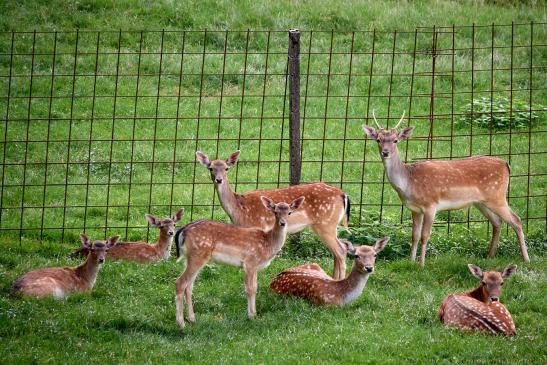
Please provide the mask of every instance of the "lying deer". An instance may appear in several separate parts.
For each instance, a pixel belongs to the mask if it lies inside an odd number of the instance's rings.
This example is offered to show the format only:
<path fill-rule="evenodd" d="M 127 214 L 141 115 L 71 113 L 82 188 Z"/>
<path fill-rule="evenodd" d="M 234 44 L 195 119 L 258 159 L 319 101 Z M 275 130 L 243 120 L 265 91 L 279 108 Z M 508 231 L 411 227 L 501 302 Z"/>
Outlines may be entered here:
<path fill-rule="evenodd" d="M 306 299 L 317 305 L 344 305 L 349 304 L 358 298 L 361 294 L 365 286 L 370 275 L 373 271 L 377 254 L 383 250 L 390 238 L 386 237 L 376 241 L 375 246 L 360 246 L 354 247 L 349 241 L 341 240 L 340 242 L 347 252 L 350 257 L 354 257 L 354 263 L 350 274 L 347 278 L 340 280 L 335 280 L 324 272 L 318 264 L 312 263 L 285 270 L 276 277 L 270 286 L 273 291 L 279 294 L 296 296 Z"/>
<path fill-rule="evenodd" d="M 408 127 L 398 131 L 399 126 L 404 118 L 404 114 L 394 128 L 386 130 L 380 126 L 373 112 L 373 118 L 379 130 L 366 125 L 362 126 L 368 138 L 378 141 L 378 146 L 388 179 L 398 194 L 403 204 L 412 211 L 412 246 L 410 256 L 413 261 L 416 257 L 417 245 L 420 238 L 422 242 L 420 265 L 424 266 L 428 240 L 430 236 L 434 219 L 437 212 L 445 210 L 462 209 L 474 204 L 493 225 L 493 233 L 488 256 L 494 256 L 500 233 L 502 220 L 511 225 L 517 234 L 523 259 L 528 263 L 529 259 L 520 219 L 510 208 L 506 199 L 509 181 L 509 166 L 503 159 L 486 156 L 480 156 L 448 161 L 435 161 L 431 160 L 408 164 L 402 163 L 397 146 L 397 143 L 410 137 L 413 127 Z"/>
<path fill-rule="evenodd" d="M 256 316 L 255 298 L 257 289 L 257 271 L 267 267 L 284 245 L 288 229 L 288 216 L 299 209 L 306 198 L 300 197 L 289 204 L 282 202 L 276 204 L 270 199 L 266 197 L 261 197 L 262 204 L 275 216 L 275 223 L 271 230 L 265 231 L 258 228 L 243 227 L 209 220 L 201 220 L 193 222 L 178 230 L 175 239 L 178 258 L 183 248 L 186 259 L 186 269 L 176 282 L 176 319 L 181 328 L 184 328 L 183 299 L 183 291 L 185 294 L 188 307 L 188 321 L 195 322 L 192 300 L 192 293 L 193 285 L 197 275 L 204 265 L 211 260 L 229 265 L 243 267 L 245 274 L 245 283 L 248 301 L 248 315 L 251 320 Z"/>
<path fill-rule="evenodd" d="M 441 305 L 439 312 L 439 318 L 445 325 L 458 328 L 464 330 L 477 330 L 493 334 L 503 334 L 507 336 L 513 336 L 516 332 L 514 322 L 509 312 L 504 305 L 499 302 L 500 290 L 504 280 L 510 277 L 516 271 L 516 265 L 511 265 L 505 268 L 503 272 L 492 271 L 483 273 L 481 269 L 477 266 L 469 264 L 469 269 L 474 276 L 481 280 L 481 285 L 472 291 L 462 294 L 454 294 L 447 296 Z"/>
<path fill-rule="evenodd" d="M 107 241 L 94 241 L 93 243 L 87 235 L 81 233 L 80 237 L 83 247 L 87 248 L 88 252 L 88 256 L 84 263 L 75 268 L 66 267 L 62 268 L 48 268 L 40 269 L 26 273 L 17 279 L 12 285 L 11 294 L 14 296 L 20 295 L 29 296 L 40 298 L 52 296 L 56 298 L 63 298 L 71 293 L 90 291 L 94 286 L 100 265 L 104 263 L 107 252 L 118 243 L 119 236 L 110 237 Z"/>
<path fill-rule="evenodd" d="M 137 242 L 120 242 L 109 251 L 109 259 L 115 261 L 119 260 L 137 262 L 143 264 L 147 264 L 169 259 L 176 225 L 180 221 L 185 209 L 181 209 L 171 218 L 159 219 L 147 213 L 145 216 L 149 224 L 153 227 L 159 228 L 160 232 L 158 240 L 155 244 L 150 244 L 141 241 Z M 80 256 L 84 256 L 88 254 L 89 248 L 84 246 L 72 253 L 70 257 Z"/>
<path fill-rule="evenodd" d="M 244 194 L 237 194 L 231 189 L 227 175 L 230 168 L 236 164 L 240 155 L 240 151 L 233 152 L 227 160 L 216 160 L 210 161 L 208 157 L 198 150 L 196 155 L 199 162 L 209 170 L 220 200 L 221 204 L 233 223 L 244 227 L 256 227 L 266 231 L 273 228 L 275 221 L 275 217 L 261 202 L 261 196 L 267 197 L 275 202 L 286 201 L 291 201 L 301 196 L 305 197 L 306 202 L 302 208 L 287 219 L 289 233 L 295 233 L 307 227 L 311 228 L 334 255 L 334 278 L 341 279 L 345 274 L 345 253 L 338 243 L 337 234 L 337 227 L 341 220 L 347 231 L 350 211 L 350 202 L 348 197 L 341 189 L 322 183 L 316 183 L 292 186 L 285 188 L 251 191 Z"/>

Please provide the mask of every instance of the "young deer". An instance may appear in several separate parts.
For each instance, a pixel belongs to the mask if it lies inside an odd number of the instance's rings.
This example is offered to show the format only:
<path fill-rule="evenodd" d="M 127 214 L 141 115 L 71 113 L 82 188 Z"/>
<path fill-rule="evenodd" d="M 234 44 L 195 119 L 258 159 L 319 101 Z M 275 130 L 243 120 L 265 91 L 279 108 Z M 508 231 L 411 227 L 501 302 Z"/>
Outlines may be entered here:
<path fill-rule="evenodd" d="M 169 259 L 175 230 L 176 223 L 180 220 L 185 210 L 181 209 L 171 218 L 159 219 L 147 213 L 145 216 L 149 224 L 154 227 L 159 228 L 160 234 L 157 242 L 152 245 L 142 241 L 136 242 L 118 242 L 116 246 L 109 251 L 109 259 L 115 261 L 120 260 L 127 261 L 131 261 L 143 264 L 147 264 Z M 87 256 L 89 248 L 84 246 L 72 253 L 70 257 L 81 256 Z"/>
<path fill-rule="evenodd" d="M 379 125 L 373 111 L 373 118 L 379 130 L 366 125 L 362 126 L 368 138 L 378 141 L 378 146 L 388 179 L 405 206 L 411 210 L 413 218 L 411 259 L 415 260 L 418 241 L 421 237 L 422 245 L 419 265 L 424 266 L 427 246 L 435 216 L 438 211 L 460 209 L 473 205 L 478 208 L 493 225 L 493 233 L 488 256 L 494 256 L 503 220 L 512 226 L 518 237 L 524 262 L 529 260 L 520 219 L 510 208 L 506 199 L 509 180 L 509 166 L 504 160 L 494 157 L 480 156 L 448 161 L 424 161 L 411 164 L 402 163 L 396 143 L 410 137 L 413 127 L 404 128 L 399 133 L 398 128 L 404 118 L 404 114 L 394 128 L 386 130 Z"/>
<path fill-rule="evenodd" d="M 279 294 L 296 296 L 308 300 L 317 305 L 344 305 L 349 304 L 358 298 L 361 294 L 365 286 L 370 275 L 373 271 L 377 254 L 383 250 L 390 238 L 386 237 L 376 241 L 375 246 L 360 246 L 354 247 L 349 241 L 341 240 L 341 244 L 347 251 L 349 256 L 355 258 L 353 266 L 350 274 L 347 278 L 340 280 L 335 280 L 325 273 L 318 264 L 312 263 L 288 269 L 279 274 L 272 282 L 270 286 L 273 291 Z"/>
<path fill-rule="evenodd" d="M 208 157 L 198 150 L 196 155 L 199 162 L 209 170 L 221 203 L 224 209 L 234 224 L 247 227 L 256 227 L 266 231 L 272 229 L 276 218 L 261 202 L 261 196 L 265 196 L 275 202 L 286 201 L 291 201 L 301 196 L 305 197 L 306 202 L 302 208 L 287 219 L 289 233 L 295 233 L 309 226 L 329 249 L 334 256 L 334 278 L 341 279 L 345 274 L 345 253 L 338 243 L 337 234 L 337 227 L 341 220 L 347 231 L 350 211 L 350 202 L 348 196 L 341 190 L 323 183 L 315 183 L 292 186 L 285 188 L 251 191 L 244 194 L 237 194 L 231 189 L 226 172 L 236 164 L 240 155 L 240 151 L 233 152 L 227 160 L 216 160 L 210 161 Z"/>
<path fill-rule="evenodd" d="M 478 330 L 493 334 L 503 334 L 507 336 L 513 336 L 516 332 L 514 322 L 509 312 L 504 305 L 499 302 L 500 290 L 504 280 L 511 276 L 516 271 L 516 265 L 511 265 L 505 268 L 503 272 L 492 271 L 483 273 L 481 269 L 477 266 L 469 264 L 469 269 L 474 276 L 481 280 L 481 285 L 472 291 L 462 294 L 452 294 L 447 296 L 441 305 L 439 312 L 439 318 L 445 325 L 458 328 L 464 330 Z"/>
<path fill-rule="evenodd" d="M 106 254 L 111 248 L 115 246 L 120 236 L 111 237 L 106 241 L 94 241 L 93 243 L 87 235 L 81 233 L 80 237 L 83 246 L 88 249 L 88 255 L 86 261 L 76 268 L 48 268 L 40 269 L 26 273 L 17 279 L 12 286 L 11 293 L 13 296 L 22 295 L 40 298 L 51 296 L 58 298 L 63 298 L 71 293 L 89 291 L 93 288 L 101 264 L 104 263 Z"/>
<path fill-rule="evenodd" d="M 211 260 L 230 265 L 243 267 L 245 274 L 245 283 L 248 301 L 248 315 L 252 320 L 256 315 L 255 299 L 257 288 L 257 271 L 267 267 L 284 245 L 288 229 L 287 219 L 293 211 L 297 211 L 304 201 L 304 197 L 297 198 L 290 204 L 282 202 L 276 204 L 270 199 L 266 197 L 261 197 L 262 204 L 275 215 L 275 223 L 271 230 L 265 231 L 258 228 L 243 227 L 214 221 L 202 220 L 191 223 L 178 230 L 175 239 L 178 258 L 182 247 L 186 260 L 186 269 L 176 282 L 176 301 L 177 321 L 181 328 L 184 328 L 183 299 L 183 291 L 185 294 L 188 307 L 188 321 L 195 322 L 192 300 L 192 291 L 194 282 L 198 273 L 206 263 Z"/>

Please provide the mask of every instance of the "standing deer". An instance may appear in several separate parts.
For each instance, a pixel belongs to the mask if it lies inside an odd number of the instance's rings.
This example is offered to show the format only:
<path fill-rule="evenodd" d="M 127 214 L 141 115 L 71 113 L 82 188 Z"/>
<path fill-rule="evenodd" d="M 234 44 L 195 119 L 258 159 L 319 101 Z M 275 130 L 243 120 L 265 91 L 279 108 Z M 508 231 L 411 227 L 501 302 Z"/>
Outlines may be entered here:
<path fill-rule="evenodd" d="M 199 162 L 209 170 L 221 203 L 224 209 L 234 224 L 247 227 L 256 227 L 266 231 L 272 229 L 275 222 L 275 218 L 271 211 L 261 203 L 261 196 L 267 197 L 275 202 L 286 201 L 291 201 L 301 196 L 305 197 L 306 202 L 302 208 L 287 219 L 289 233 L 295 233 L 309 226 L 319 237 L 334 256 L 334 265 L 333 276 L 337 279 L 343 278 L 345 274 L 345 251 L 340 247 L 337 235 L 337 227 L 341 220 L 347 231 L 350 211 L 350 203 L 349 198 L 341 189 L 322 183 L 315 183 L 292 186 L 285 188 L 251 191 L 244 194 L 237 194 L 231 189 L 226 172 L 236 164 L 240 155 L 240 151 L 233 152 L 227 160 L 216 160 L 210 161 L 208 157 L 198 150 L 196 155 Z"/>
<path fill-rule="evenodd" d="M 90 291 L 94 286 L 100 265 L 104 263 L 107 251 L 116 245 L 119 236 L 110 237 L 107 241 L 94 241 L 93 243 L 87 235 L 81 233 L 80 237 L 82 245 L 88 249 L 88 253 L 87 258 L 84 263 L 75 268 L 66 267 L 62 268 L 48 268 L 40 269 L 26 273 L 17 279 L 12 285 L 11 292 L 12 296 L 22 295 L 40 298 L 51 296 L 58 298 L 63 298 L 69 294 L 75 292 L 81 292 Z"/>
<path fill-rule="evenodd" d="M 481 280 L 480 286 L 472 291 L 462 294 L 452 294 L 447 296 L 441 305 L 439 312 L 439 318 L 445 325 L 458 328 L 464 330 L 477 330 L 493 334 L 503 334 L 507 336 L 513 336 L 516 332 L 514 322 L 509 312 L 504 305 L 499 302 L 500 291 L 505 279 L 509 278 L 516 270 L 516 265 L 511 265 L 505 268 L 503 272 L 492 271 L 483 273 L 481 269 L 477 266 L 469 264 L 469 269 L 474 276 Z"/>
<path fill-rule="evenodd" d="M 340 280 L 335 280 L 324 272 L 319 265 L 314 263 L 302 265 L 297 267 L 288 269 L 279 274 L 272 282 L 270 286 L 273 291 L 279 294 L 286 295 L 290 295 L 306 299 L 317 305 L 344 305 L 349 304 L 358 298 L 364 289 L 370 275 L 373 271 L 377 254 L 383 250 L 390 238 L 386 237 L 376 241 L 375 246 L 368 246 L 364 245 L 355 247 L 348 240 L 340 240 L 341 244 L 347 251 L 349 256 L 354 258 L 354 263 L 350 275 L 344 279 Z"/>
<path fill-rule="evenodd" d="M 255 318 L 256 314 L 255 300 L 257 288 L 257 271 L 267 267 L 284 245 L 288 229 L 288 216 L 297 211 L 304 201 L 305 197 L 300 197 L 289 204 L 282 202 L 276 204 L 270 199 L 266 197 L 261 197 L 262 204 L 275 216 L 275 224 L 268 232 L 258 228 L 244 227 L 208 220 L 201 220 L 190 223 L 177 231 L 175 239 L 178 258 L 183 248 L 186 259 L 186 269 L 176 282 L 176 315 L 177 321 L 181 328 L 184 328 L 184 316 L 183 291 L 185 294 L 188 307 L 188 321 L 195 322 L 192 300 L 192 293 L 193 285 L 197 275 L 204 265 L 211 260 L 228 265 L 243 267 L 245 274 L 245 283 L 248 301 L 248 315 L 250 319 Z"/>
<path fill-rule="evenodd" d="M 420 265 L 424 267 L 427 245 L 436 213 L 445 210 L 462 209 L 474 204 L 493 225 L 493 233 L 488 256 L 494 256 L 500 233 L 502 220 L 511 225 L 517 234 L 523 259 L 528 263 L 529 259 L 520 219 L 509 207 L 506 198 L 509 181 L 509 166 L 503 159 L 486 156 L 479 156 L 447 161 L 435 161 L 431 160 L 408 164 L 402 163 L 397 146 L 397 143 L 410 137 L 413 127 L 408 127 L 399 132 L 398 128 L 404 118 L 404 113 L 396 126 L 388 130 L 383 129 L 379 124 L 373 110 L 373 118 L 379 130 L 366 125 L 363 126 L 366 135 L 377 142 L 388 180 L 396 191 L 404 205 L 412 211 L 412 246 L 410 255 L 413 262 L 416 257 L 417 245 L 420 238 L 422 242 Z"/>
<path fill-rule="evenodd" d="M 119 260 L 136 262 L 143 264 L 147 264 L 169 259 L 171 252 L 171 248 L 175 231 L 176 225 L 180 220 L 184 213 L 184 209 L 179 209 L 172 218 L 159 219 L 147 213 L 145 216 L 149 224 L 153 227 L 159 228 L 160 234 L 156 243 L 152 245 L 142 241 L 134 242 L 118 242 L 116 246 L 109 251 L 109 259 L 115 261 Z M 84 246 L 75 251 L 70 255 L 71 257 L 80 256 L 87 256 L 89 249 Z"/>

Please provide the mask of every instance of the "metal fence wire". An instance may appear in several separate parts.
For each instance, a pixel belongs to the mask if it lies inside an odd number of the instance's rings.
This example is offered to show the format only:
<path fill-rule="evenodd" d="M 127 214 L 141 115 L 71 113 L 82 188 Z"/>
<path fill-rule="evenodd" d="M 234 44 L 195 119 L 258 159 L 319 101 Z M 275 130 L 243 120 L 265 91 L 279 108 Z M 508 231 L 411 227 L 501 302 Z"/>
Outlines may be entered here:
<path fill-rule="evenodd" d="M 195 151 L 199 149 L 213 158 L 227 158 L 232 151 L 242 150 L 239 165 L 228 173 L 232 188 L 240 192 L 263 188 L 285 187 L 291 182 L 289 166 L 297 166 L 300 182 L 323 181 L 343 188 L 352 198 L 352 225 L 368 218 L 407 224 L 410 216 L 387 181 L 375 142 L 365 140 L 361 125 L 370 123 L 373 108 L 383 125 L 392 126 L 406 110 L 406 125 L 416 126 L 412 138 L 398 146 L 405 161 L 458 158 L 481 154 L 499 156 L 511 164 L 509 203 L 522 218 L 527 231 L 544 231 L 547 222 L 546 165 L 546 23 L 417 28 L 410 31 L 299 31 L 297 62 L 298 84 L 289 87 L 288 31 L 45 31 L 0 33 L 0 157 L 1 161 L 0 235 L 67 241 L 84 231 L 98 237 L 113 234 L 142 239 L 152 234 L 143 218 L 147 212 L 164 217 L 185 206 L 185 221 L 200 218 L 228 219 L 220 206 L 207 170 L 195 162 Z M 438 215 L 438 226 L 487 225 L 482 216 L 472 210 Z M 296 113 L 300 147 L 290 150 L 290 115 Z M 298 109 L 289 110 L 290 90 L 297 90 L 299 97 L 290 103 Z"/>

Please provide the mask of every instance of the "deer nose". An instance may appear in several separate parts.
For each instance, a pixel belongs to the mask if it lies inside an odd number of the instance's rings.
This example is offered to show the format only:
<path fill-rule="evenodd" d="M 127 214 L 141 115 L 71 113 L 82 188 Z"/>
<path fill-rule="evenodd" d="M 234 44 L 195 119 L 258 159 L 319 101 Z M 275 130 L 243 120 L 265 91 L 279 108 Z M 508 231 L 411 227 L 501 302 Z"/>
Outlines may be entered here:
<path fill-rule="evenodd" d="M 499 298 L 495 296 L 492 296 L 491 299 L 491 301 L 496 302 L 500 299 Z"/>
<path fill-rule="evenodd" d="M 373 271 L 373 267 L 369 266 L 366 266 L 365 268 L 366 272 L 371 273 Z"/>
<path fill-rule="evenodd" d="M 279 224 L 281 227 L 285 227 L 286 226 L 286 222 L 284 221 L 280 221 Z"/>
<path fill-rule="evenodd" d="M 100 264 L 104 263 L 105 259 L 103 258 L 99 258 L 98 261 Z"/>
<path fill-rule="evenodd" d="M 389 156 L 389 152 L 387 151 L 382 151 L 381 154 L 383 157 L 388 157 Z"/>
<path fill-rule="evenodd" d="M 221 184 L 223 182 L 222 178 L 216 178 L 215 181 L 217 184 Z"/>
<path fill-rule="evenodd" d="M 173 236 L 174 234 L 174 232 L 173 231 L 169 231 L 168 234 L 169 236 Z"/>

